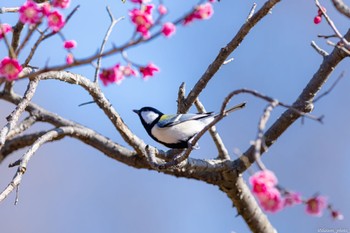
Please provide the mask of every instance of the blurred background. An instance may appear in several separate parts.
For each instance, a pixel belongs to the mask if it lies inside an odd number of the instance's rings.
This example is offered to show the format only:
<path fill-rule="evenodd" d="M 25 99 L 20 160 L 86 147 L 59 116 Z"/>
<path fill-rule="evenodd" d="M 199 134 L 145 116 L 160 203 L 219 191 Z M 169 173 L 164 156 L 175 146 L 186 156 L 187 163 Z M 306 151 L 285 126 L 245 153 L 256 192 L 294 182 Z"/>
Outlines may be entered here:
<path fill-rule="evenodd" d="M 138 232 L 171 233 L 221 232 L 225 233 L 250 231 L 241 217 L 237 217 L 231 202 L 218 188 L 198 181 L 174 177 L 147 170 L 138 170 L 115 161 L 74 139 L 66 138 L 60 141 L 44 145 L 31 160 L 21 185 L 18 205 L 14 207 L 15 193 L 11 194 L 0 206 L 1 232 L 8 233 Z M 307 119 L 303 123 L 299 120 L 286 131 L 262 158 L 267 167 L 275 172 L 281 185 L 309 197 L 317 193 L 327 196 L 330 203 L 345 215 L 344 221 L 333 221 L 326 210 L 323 217 L 313 217 L 306 214 L 304 205 L 285 209 L 277 214 L 267 214 L 273 225 L 281 232 L 297 232 L 302 233 L 319 232 L 323 229 L 345 229 L 350 232 L 350 172 L 350 127 L 349 92 L 350 86 L 349 62 L 347 58 L 336 68 L 321 93 L 328 89 L 344 70 L 345 76 L 330 94 L 318 101 L 313 112 L 315 116 L 325 115 L 324 124 Z M 223 100 L 229 92 L 242 88 L 254 89 L 291 105 L 321 64 L 322 58 L 309 44 L 313 40 L 329 53 L 333 48 L 323 39 L 317 39 L 318 34 L 334 34 L 325 21 L 316 26 L 312 21 L 318 12 L 313 1 L 295 0 L 281 2 L 255 27 L 230 57 L 235 60 L 221 68 L 203 92 L 200 98 L 208 111 L 219 111 Z M 161 71 L 145 82 L 140 78 L 125 79 L 122 84 L 102 87 L 104 93 L 132 130 L 147 143 L 165 149 L 150 139 L 137 117 L 131 110 L 146 106 L 153 106 L 164 112 L 171 113 L 176 112 L 176 100 L 179 85 L 184 81 L 189 91 L 216 56 L 219 50 L 228 43 L 245 21 L 254 1 L 222 1 L 214 5 L 214 16 L 209 20 L 195 22 L 187 26 L 178 27 L 175 35 L 169 39 L 162 37 L 127 51 L 130 59 L 145 66 L 150 60 L 160 67 Z M 109 5 L 115 17 L 126 16 L 114 29 L 107 47 L 123 44 L 132 36 L 133 28 L 128 17 L 128 10 L 132 8 L 132 4 L 107 0 L 93 1 L 73 0 L 70 8 L 63 11 L 66 16 L 75 5 L 80 5 L 79 10 L 63 30 L 65 37 L 78 41 L 78 47 L 72 51 L 77 58 L 83 58 L 95 53 L 99 47 L 110 22 L 105 6 Z M 91 128 L 126 146 L 108 119 L 97 106 L 93 104 L 78 108 L 78 104 L 92 100 L 82 88 L 56 81 L 49 80 L 41 82 L 33 101 L 47 109 Z M 245 151 L 256 137 L 258 121 L 267 103 L 247 95 L 240 95 L 231 101 L 232 105 L 244 101 L 248 102 L 246 108 L 227 117 L 216 126 L 232 156 L 234 150 Z M 64 63 L 66 54 L 60 36 L 55 36 L 43 43 L 30 64 L 41 67 L 48 61 L 51 65 Z M 180 17 L 198 2 L 194 1 L 163 1 L 170 13 L 163 20 L 171 21 Z M 26 150 L 22 150 L 6 158 L 0 166 L 0 189 L 4 188 L 13 177 L 16 168 L 8 168 L 8 164 L 18 159 Z M 205 159 L 215 157 L 217 152 L 209 136 L 205 135 L 200 141 L 201 149 L 193 152 L 192 157 Z M 343 35 L 348 30 L 349 20 L 336 12 L 329 1 L 321 1 Z M 95 67 L 88 65 L 70 70 L 93 80 Z M 0 127 L 6 123 L 5 118 L 15 107 L 1 100 L 0 105 L 1 112 Z M 109 67 L 123 60 L 118 54 L 102 60 L 102 67 Z M 0 20 L 14 25 L 18 19 L 16 14 L 2 14 Z M 10 1 L 0 0 L 1 7 L 22 5 L 23 1 Z M 14 90 L 22 94 L 28 82 L 18 81 Z M 268 126 L 285 110 L 277 107 L 272 114 Z M 1 58 L 8 54 L 2 42 L 0 48 Z M 266 1 L 257 0 L 258 8 Z M 37 124 L 36 129 L 48 126 Z M 30 50 L 28 45 L 23 55 Z"/>

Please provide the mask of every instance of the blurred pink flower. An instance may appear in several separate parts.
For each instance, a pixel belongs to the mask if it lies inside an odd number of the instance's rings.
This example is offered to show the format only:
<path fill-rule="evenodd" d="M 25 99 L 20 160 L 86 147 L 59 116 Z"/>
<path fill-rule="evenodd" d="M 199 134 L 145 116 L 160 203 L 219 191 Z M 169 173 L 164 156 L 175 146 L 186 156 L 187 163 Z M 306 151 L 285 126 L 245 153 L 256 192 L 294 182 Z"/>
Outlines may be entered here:
<path fill-rule="evenodd" d="M 47 18 L 48 20 L 48 25 L 54 32 L 58 32 L 65 24 L 65 21 L 63 16 L 58 11 L 54 11 L 50 13 Z"/>
<path fill-rule="evenodd" d="M 58 7 L 64 9 L 64 8 L 68 8 L 70 3 L 70 0 L 53 0 L 52 3 L 52 4 L 54 7 Z"/>
<path fill-rule="evenodd" d="M 124 78 L 123 74 L 119 69 L 118 64 L 117 66 L 107 69 L 103 69 L 99 76 L 104 85 L 106 86 L 111 83 L 115 83 L 119 84 Z"/>
<path fill-rule="evenodd" d="M 183 22 L 184 25 L 186 25 L 190 23 L 195 19 L 203 20 L 208 19 L 213 15 L 214 11 L 211 3 L 207 2 L 208 3 L 202 4 L 200 5 L 195 8 L 194 12 L 186 17 L 185 18 Z"/>
<path fill-rule="evenodd" d="M 12 31 L 12 28 L 9 24 L 5 23 L 4 24 L 0 24 L 0 38 L 1 40 L 4 36 L 6 34 Z"/>
<path fill-rule="evenodd" d="M 69 65 L 73 63 L 74 63 L 74 58 L 73 54 L 69 53 L 66 57 L 66 63 Z"/>
<path fill-rule="evenodd" d="M 139 70 L 143 77 L 143 79 L 146 79 L 147 75 L 148 76 L 152 77 L 154 74 L 154 72 L 158 72 L 160 71 L 159 68 L 152 63 L 150 63 L 145 67 L 140 67 L 140 69 Z"/>
<path fill-rule="evenodd" d="M 334 220 L 343 220 L 344 218 L 344 216 L 338 211 L 332 210 L 331 215 Z"/>
<path fill-rule="evenodd" d="M 302 199 L 300 194 L 295 192 L 290 192 L 284 196 L 284 204 L 285 208 L 287 206 L 292 206 L 297 204 L 301 204 L 302 203 Z"/>
<path fill-rule="evenodd" d="M 135 76 L 139 76 L 138 75 L 137 71 L 131 68 L 130 64 L 126 65 L 128 66 L 119 66 L 119 70 L 122 72 L 125 77 Z"/>
<path fill-rule="evenodd" d="M 64 45 L 63 45 L 65 49 L 71 49 L 76 47 L 77 43 L 75 40 L 66 40 L 65 42 L 64 40 Z"/>
<path fill-rule="evenodd" d="M 279 211 L 283 209 L 284 205 L 283 204 L 283 200 L 280 193 L 278 189 L 274 188 L 269 188 L 267 191 L 258 195 L 257 196 L 263 209 L 266 211 L 274 213 Z"/>
<path fill-rule="evenodd" d="M 253 193 L 258 194 L 267 192 L 269 188 L 270 188 L 274 187 L 277 183 L 278 181 L 276 177 L 272 171 L 266 170 L 262 170 L 264 171 L 259 171 L 257 172 L 249 178 L 249 181 L 252 186 L 252 189 Z"/>
<path fill-rule="evenodd" d="M 311 198 L 310 199 L 306 201 L 306 212 L 311 215 L 318 216 L 318 217 L 322 216 L 323 212 L 323 211 L 327 206 L 327 198 L 323 196 L 319 196 Z"/>
<path fill-rule="evenodd" d="M 47 1 L 45 4 L 44 2 L 40 9 L 42 14 L 46 16 L 48 16 L 51 10 L 51 6 Z"/>
<path fill-rule="evenodd" d="M 175 33 L 176 29 L 176 27 L 173 23 L 169 22 L 165 23 L 164 23 L 161 32 L 162 30 L 163 35 L 167 36 L 165 37 L 169 37 L 171 36 Z"/>
<path fill-rule="evenodd" d="M 32 0 L 27 0 L 20 8 L 19 10 L 20 20 L 23 23 L 35 24 L 39 22 L 41 17 L 41 11 L 35 2 L 31 1 Z"/>
<path fill-rule="evenodd" d="M 8 57 L 5 57 L 0 63 L 0 76 L 6 77 L 5 78 L 9 81 L 11 81 L 17 79 L 19 74 L 22 70 L 22 66 L 20 65 L 16 59 L 12 59 Z"/>
<path fill-rule="evenodd" d="M 163 4 L 159 4 L 161 5 L 158 5 L 158 10 L 159 14 L 163 15 L 167 13 L 167 9 Z"/>
<path fill-rule="evenodd" d="M 130 17 L 132 22 L 136 25 L 136 31 L 140 33 L 145 38 L 149 38 L 150 36 L 149 30 L 152 25 L 153 25 L 153 21 L 151 13 L 153 6 L 154 5 L 145 5 L 141 10 L 136 8 L 130 11 L 129 14 Z"/>

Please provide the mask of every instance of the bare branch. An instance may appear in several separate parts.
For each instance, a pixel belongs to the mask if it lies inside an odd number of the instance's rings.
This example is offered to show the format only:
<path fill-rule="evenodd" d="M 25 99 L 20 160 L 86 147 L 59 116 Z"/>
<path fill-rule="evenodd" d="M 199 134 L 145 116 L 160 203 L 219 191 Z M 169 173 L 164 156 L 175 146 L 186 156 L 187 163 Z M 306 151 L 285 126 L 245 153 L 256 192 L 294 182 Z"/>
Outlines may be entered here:
<path fill-rule="evenodd" d="M 347 48 L 349 47 L 349 43 L 338 30 L 335 25 L 334 23 L 327 14 L 324 9 L 320 4 L 318 0 L 315 0 L 315 3 L 318 8 L 322 13 L 328 23 L 332 29 L 339 39 L 341 39 L 341 40 Z"/>
<path fill-rule="evenodd" d="M 324 92 L 314 99 L 314 103 L 321 99 L 322 98 L 330 93 L 335 87 L 338 83 L 344 76 L 345 71 L 344 73 L 344 71 L 342 72 L 341 73 L 336 80 L 329 89 Z"/>
<path fill-rule="evenodd" d="M 37 79 L 33 79 L 35 80 L 30 80 L 29 84 L 28 84 L 26 92 L 25 91 L 24 96 L 20 103 L 17 105 L 15 109 L 7 118 L 8 123 L 1 129 L 0 134 L 0 148 L 4 145 L 6 138 L 7 134 L 14 128 L 21 114 L 22 114 L 32 98 L 36 90 L 39 80 Z"/>
<path fill-rule="evenodd" d="M 196 99 L 225 61 L 230 54 L 238 47 L 249 32 L 258 22 L 268 14 L 271 10 L 280 0 L 269 0 L 263 5 L 261 9 L 254 14 L 249 20 L 245 22 L 238 32 L 228 44 L 220 50 L 214 61 L 209 65 L 207 69 L 188 95 L 184 103 L 180 108 L 180 112 L 183 113 L 187 112 Z"/>
<path fill-rule="evenodd" d="M 350 8 L 342 1 L 344 0 L 332 0 L 332 2 L 336 9 L 341 13 L 349 18 L 350 18 Z"/>
<path fill-rule="evenodd" d="M 263 132 L 266 126 L 266 124 L 269 118 L 270 118 L 270 114 L 274 108 L 278 105 L 278 101 L 273 101 L 266 107 L 263 114 L 260 119 L 258 126 L 258 132 L 257 137 L 254 143 L 255 151 L 254 155 L 257 163 L 261 170 L 265 170 L 266 169 L 264 165 L 261 161 L 260 159 L 261 153 L 260 155 L 262 145 L 264 145 L 264 136 Z"/>
<path fill-rule="evenodd" d="M 246 21 L 249 21 L 254 14 L 255 12 L 255 8 L 256 10 L 257 4 L 255 3 L 253 3 L 253 5 L 247 17 Z"/>
<path fill-rule="evenodd" d="M 20 134 L 32 126 L 36 121 L 36 116 L 29 116 L 21 122 L 17 127 L 13 129 L 8 133 L 7 138 L 8 139 L 12 138 Z"/>
<path fill-rule="evenodd" d="M 330 75 L 333 71 L 337 64 L 341 62 L 344 58 L 348 56 L 342 49 L 338 48 L 334 48 L 331 54 L 327 56 L 323 59 L 322 63 L 319 68 L 315 73 L 312 78 L 293 104 L 292 106 L 294 109 L 289 109 L 284 112 L 264 134 L 266 148 L 261 148 L 260 154 L 264 153 L 265 149 L 271 146 L 282 134 L 286 129 L 298 119 L 301 115 L 294 110 L 297 109 L 302 112 L 311 112 L 313 109 L 313 102 L 316 95 L 328 79 Z M 254 157 L 255 147 L 251 145 L 247 150 L 241 157 L 236 160 L 232 162 L 232 169 L 236 169 L 239 174 L 243 172 L 248 168 L 255 162 L 255 155 Z M 345 38 L 348 40 L 350 37 L 350 30 L 346 33 Z"/>
<path fill-rule="evenodd" d="M 106 33 L 102 43 L 101 46 L 100 51 L 100 55 L 103 54 L 104 50 L 104 48 L 107 42 L 112 31 L 114 26 L 120 21 L 124 19 L 124 17 L 121 17 L 117 19 L 115 19 L 109 7 L 107 7 L 107 11 L 111 21 L 110 25 Z M 95 71 L 94 82 L 97 83 L 98 79 L 98 74 L 100 69 L 102 56 L 100 56 L 97 60 L 97 66 Z"/>
<path fill-rule="evenodd" d="M 313 41 L 311 41 L 311 45 L 316 51 L 318 53 L 322 56 L 324 57 L 329 55 L 326 51 L 322 49 Z"/>
<path fill-rule="evenodd" d="M 220 136 L 217 131 L 215 126 L 214 126 L 210 128 L 209 131 L 214 142 L 218 150 L 218 159 L 224 159 L 222 160 L 230 159 L 230 157 L 226 148 Z M 195 105 L 197 109 L 200 113 L 204 113 L 207 112 L 205 108 L 198 98 L 197 99 L 195 102 Z"/>

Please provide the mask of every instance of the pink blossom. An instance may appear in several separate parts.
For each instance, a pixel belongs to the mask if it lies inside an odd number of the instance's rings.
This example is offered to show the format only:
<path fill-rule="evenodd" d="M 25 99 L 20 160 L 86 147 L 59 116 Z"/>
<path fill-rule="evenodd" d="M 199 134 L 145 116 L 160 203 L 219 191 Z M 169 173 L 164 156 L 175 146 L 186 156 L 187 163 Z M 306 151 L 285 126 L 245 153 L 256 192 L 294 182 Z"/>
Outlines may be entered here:
<path fill-rule="evenodd" d="M 321 196 L 317 196 L 317 197 L 310 198 L 310 199 L 306 201 L 306 212 L 311 215 L 318 216 L 318 217 L 322 216 L 323 211 L 327 206 L 327 201 L 326 197 Z"/>
<path fill-rule="evenodd" d="M 164 23 L 161 32 L 162 30 L 163 35 L 167 37 L 168 37 L 172 36 L 175 32 L 176 31 L 176 27 L 173 23 L 169 22 L 165 23 Z"/>
<path fill-rule="evenodd" d="M 115 83 L 119 84 L 124 78 L 123 74 L 119 69 L 118 64 L 117 66 L 107 69 L 103 69 L 99 76 L 104 85 L 106 86 L 111 83 Z"/>
<path fill-rule="evenodd" d="M 136 25 L 136 31 L 140 33 L 141 33 L 144 38 L 149 38 L 150 36 L 149 30 L 152 25 L 153 25 L 153 21 L 151 13 L 151 11 L 153 7 L 153 5 L 145 5 L 141 10 L 137 9 L 136 8 L 130 11 L 129 14 L 130 17 L 132 22 Z"/>
<path fill-rule="evenodd" d="M 344 218 L 344 216 L 338 211 L 332 210 L 331 215 L 334 220 L 343 220 Z"/>
<path fill-rule="evenodd" d="M 19 11 L 20 17 L 20 21 L 23 23 L 35 24 L 39 22 L 41 17 L 41 11 L 35 2 L 31 1 L 32 0 L 28 0 L 20 7 Z"/>
<path fill-rule="evenodd" d="M 143 0 L 131 0 L 131 2 L 136 3 L 142 4 L 143 2 Z"/>
<path fill-rule="evenodd" d="M 8 33 L 12 31 L 12 27 L 8 24 L 4 23 L 5 24 L 0 24 L 0 39 L 1 39 Z"/>
<path fill-rule="evenodd" d="M 77 44 L 75 40 L 66 40 L 65 42 L 64 40 L 64 45 L 63 45 L 65 49 L 70 49 L 75 48 Z"/>
<path fill-rule="evenodd" d="M 40 9 L 42 14 L 46 16 L 48 16 L 51 10 L 51 6 L 50 4 L 46 2 L 47 3 L 42 3 L 44 4 L 40 7 L 42 8 Z"/>
<path fill-rule="evenodd" d="M 259 171 L 249 178 L 249 181 L 252 186 L 252 189 L 253 193 L 258 194 L 267 192 L 270 188 L 274 187 L 277 183 L 278 182 L 276 177 L 272 171 L 266 170 L 262 170 L 264 171 Z"/>
<path fill-rule="evenodd" d="M 167 9 L 163 4 L 159 4 L 161 5 L 158 5 L 158 10 L 159 14 L 164 15 L 167 13 Z"/>
<path fill-rule="evenodd" d="M 284 197 L 284 204 L 285 208 L 287 206 L 292 206 L 297 204 L 301 204 L 302 203 L 302 199 L 300 194 L 295 192 L 291 192 L 287 193 Z"/>
<path fill-rule="evenodd" d="M 197 6 L 192 14 L 190 14 L 184 19 L 183 24 L 186 25 L 190 23 L 194 20 L 196 19 L 203 20 L 208 19 L 213 15 L 214 11 L 211 3 L 206 3 L 198 6 Z"/>
<path fill-rule="evenodd" d="M 66 63 L 69 65 L 74 63 L 74 58 L 73 54 L 69 53 L 66 57 Z"/>
<path fill-rule="evenodd" d="M 50 13 L 47 18 L 48 20 L 48 25 L 54 32 L 58 32 L 65 24 L 65 20 L 63 16 L 58 11 L 54 11 Z"/>
<path fill-rule="evenodd" d="M 8 57 L 5 57 L 0 63 L 0 76 L 6 77 L 5 78 L 9 81 L 11 81 L 17 79 L 19 74 L 22 70 L 22 66 L 20 65 L 16 59 L 12 59 Z"/>
<path fill-rule="evenodd" d="M 130 64 L 126 65 L 128 66 L 119 66 L 119 70 L 122 72 L 125 77 L 135 76 L 139 76 L 138 75 L 137 71 L 131 68 Z"/>
<path fill-rule="evenodd" d="M 152 77 L 154 74 L 154 72 L 159 72 L 159 68 L 152 63 L 150 63 L 145 67 L 140 67 L 140 69 L 139 70 L 143 77 L 143 79 L 146 79 L 147 75 L 148 76 Z"/>
<path fill-rule="evenodd" d="M 213 14 L 214 13 L 213 8 L 211 3 L 206 3 L 201 5 L 200 4 L 197 8 L 196 6 L 196 11 L 194 13 L 194 17 L 198 19 L 209 19 Z"/>
<path fill-rule="evenodd" d="M 70 0 L 53 0 L 52 3 L 52 4 L 54 7 L 58 7 L 64 9 L 64 8 L 68 8 L 70 3 Z"/>
<path fill-rule="evenodd" d="M 263 209 L 266 211 L 274 213 L 280 211 L 282 208 L 283 210 L 283 200 L 280 193 L 278 189 L 274 188 L 269 188 L 266 193 L 262 193 L 258 195 L 257 196 Z"/>

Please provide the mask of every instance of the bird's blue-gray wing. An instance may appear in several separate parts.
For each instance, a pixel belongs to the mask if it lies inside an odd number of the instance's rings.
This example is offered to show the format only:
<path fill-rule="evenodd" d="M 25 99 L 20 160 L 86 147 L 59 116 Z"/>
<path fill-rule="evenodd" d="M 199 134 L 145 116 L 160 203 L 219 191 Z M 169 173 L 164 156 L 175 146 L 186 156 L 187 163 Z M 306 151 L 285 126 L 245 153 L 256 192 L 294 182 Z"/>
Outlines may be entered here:
<path fill-rule="evenodd" d="M 199 114 L 182 114 L 170 115 L 166 115 L 166 114 L 162 116 L 157 124 L 157 126 L 161 128 L 168 127 L 179 124 L 180 123 L 191 120 L 197 120 L 213 116 L 213 113 L 211 112 L 207 113 Z"/>

